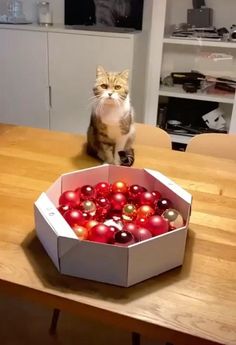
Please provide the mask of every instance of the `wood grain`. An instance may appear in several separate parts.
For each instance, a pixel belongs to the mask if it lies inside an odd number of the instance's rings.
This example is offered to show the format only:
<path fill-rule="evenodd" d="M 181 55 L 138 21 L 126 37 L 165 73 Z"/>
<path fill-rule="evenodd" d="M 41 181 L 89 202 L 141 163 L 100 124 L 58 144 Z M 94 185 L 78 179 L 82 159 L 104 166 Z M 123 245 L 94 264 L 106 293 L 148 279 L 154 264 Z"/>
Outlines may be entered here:
<path fill-rule="evenodd" d="M 193 196 L 193 205 L 186 250 L 184 265 L 180 268 L 171 271 L 127 289 L 65 276 L 59 274 L 36 237 L 34 229 L 33 203 L 42 191 L 46 190 L 55 179 L 62 173 L 101 164 L 84 153 L 84 137 L 70 134 L 23 127 L 0 125 L 0 289 L 16 295 L 91 318 L 152 337 L 177 344 L 188 345 L 221 344 L 236 345 L 236 211 L 236 161 L 221 159 L 139 145 L 135 146 L 136 156 L 135 167 L 157 169 L 187 189 Z"/>

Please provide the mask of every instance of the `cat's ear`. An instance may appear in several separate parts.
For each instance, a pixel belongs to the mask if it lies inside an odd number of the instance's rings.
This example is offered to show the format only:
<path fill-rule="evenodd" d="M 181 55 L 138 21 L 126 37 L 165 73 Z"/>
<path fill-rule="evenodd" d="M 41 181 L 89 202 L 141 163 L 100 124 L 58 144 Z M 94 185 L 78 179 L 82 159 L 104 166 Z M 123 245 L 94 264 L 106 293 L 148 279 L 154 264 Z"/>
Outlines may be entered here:
<path fill-rule="evenodd" d="M 127 69 L 125 70 L 120 73 L 120 77 L 125 80 L 128 81 L 129 75 L 129 70 Z"/>
<path fill-rule="evenodd" d="M 98 65 L 96 71 L 96 77 L 98 78 L 103 76 L 106 75 L 106 72 L 104 68 L 100 65 Z"/>

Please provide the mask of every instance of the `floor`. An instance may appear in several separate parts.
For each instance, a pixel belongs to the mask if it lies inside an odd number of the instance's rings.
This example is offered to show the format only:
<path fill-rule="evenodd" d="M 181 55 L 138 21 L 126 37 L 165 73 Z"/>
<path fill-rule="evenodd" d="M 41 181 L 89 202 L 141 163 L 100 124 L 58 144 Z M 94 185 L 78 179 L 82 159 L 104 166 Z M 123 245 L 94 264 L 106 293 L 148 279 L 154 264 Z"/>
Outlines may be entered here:
<path fill-rule="evenodd" d="M 0 338 L 1 345 L 27 345 L 31 344 L 38 345 L 72 345 L 76 344 L 89 345 L 104 345 L 108 344 L 117 345 L 131 345 L 131 338 L 130 333 L 111 327 L 106 327 L 100 323 L 92 322 L 64 312 L 60 316 L 57 335 L 53 337 L 49 335 L 48 331 L 51 319 L 52 311 L 42 306 L 32 303 L 32 304 L 19 299 L 0 294 Z M 151 341 L 147 339 L 142 338 L 141 345 L 161 345 L 160 343 Z"/>

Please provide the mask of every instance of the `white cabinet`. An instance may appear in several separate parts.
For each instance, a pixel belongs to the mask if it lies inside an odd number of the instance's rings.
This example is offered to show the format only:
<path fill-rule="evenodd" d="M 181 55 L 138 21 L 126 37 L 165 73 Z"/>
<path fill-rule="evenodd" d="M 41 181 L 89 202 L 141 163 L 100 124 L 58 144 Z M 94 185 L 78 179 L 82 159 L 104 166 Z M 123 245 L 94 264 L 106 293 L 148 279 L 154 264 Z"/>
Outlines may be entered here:
<path fill-rule="evenodd" d="M 0 29 L 0 41 L 1 45 L 0 52 L 0 122 L 11 123 L 15 124 L 49 128 L 49 107 L 48 76 L 47 53 L 47 34 L 42 32 L 36 32 L 16 30 L 12 30 Z"/>
<path fill-rule="evenodd" d="M 98 64 L 103 65 L 107 70 L 118 71 L 125 69 L 132 71 L 133 57 L 133 39 L 129 35 L 127 38 L 121 37 L 106 36 L 105 34 L 98 35 L 86 34 L 77 34 L 55 33 L 51 32 L 48 34 L 49 56 L 49 76 L 51 91 L 50 128 L 56 130 L 62 130 L 82 133 L 86 132 L 89 122 L 93 94 L 92 89 L 95 81 L 96 73 L 96 68 Z M 132 75 L 130 81 L 132 85 Z"/>

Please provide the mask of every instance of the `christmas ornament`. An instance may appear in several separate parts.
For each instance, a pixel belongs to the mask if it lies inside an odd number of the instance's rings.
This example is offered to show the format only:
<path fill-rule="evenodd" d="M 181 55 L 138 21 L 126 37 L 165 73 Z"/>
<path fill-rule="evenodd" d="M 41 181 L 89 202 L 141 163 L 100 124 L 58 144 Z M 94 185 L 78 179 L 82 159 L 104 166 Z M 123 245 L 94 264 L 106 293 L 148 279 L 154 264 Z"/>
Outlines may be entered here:
<path fill-rule="evenodd" d="M 143 205 L 139 207 L 137 211 L 137 218 L 142 218 L 146 219 L 151 216 L 154 215 L 155 211 L 154 210 L 151 206 L 147 205 Z"/>
<path fill-rule="evenodd" d="M 88 229 L 86 227 L 79 225 L 77 225 L 73 227 L 73 230 L 77 236 L 80 240 L 86 240 L 88 237 Z"/>
<path fill-rule="evenodd" d="M 137 217 L 135 221 L 135 224 L 140 227 L 145 227 L 145 225 L 147 221 L 148 218 L 147 217 L 143 218 L 145 217 Z"/>
<path fill-rule="evenodd" d="M 140 205 L 148 205 L 153 207 L 155 203 L 155 198 L 153 194 L 147 191 L 140 193 L 139 201 Z"/>
<path fill-rule="evenodd" d="M 127 201 L 126 196 L 122 193 L 118 192 L 113 194 L 112 194 L 110 198 L 111 207 L 112 209 L 117 211 L 118 210 L 122 210 Z"/>
<path fill-rule="evenodd" d="M 73 210 L 69 210 L 64 213 L 64 218 L 72 228 L 76 226 L 77 225 L 83 225 L 85 220 L 84 219 L 83 215 L 81 211 L 76 209 L 71 209 Z"/>
<path fill-rule="evenodd" d="M 96 220 L 94 219 L 92 219 L 87 221 L 84 223 L 84 225 L 88 230 L 89 232 L 91 228 L 100 223 Z"/>
<path fill-rule="evenodd" d="M 165 198 L 162 198 L 158 200 L 157 203 L 156 213 L 159 215 L 161 215 L 166 209 L 171 208 L 172 208 L 172 203 L 169 199 Z"/>
<path fill-rule="evenodd" d="M 57 208 L 59 212 L 60 212 L 63 216 L 65 212 L 73 208 L 71 206 L 67 204 L 68 205 L 62 205 Z"/>
<path fill-rule="evenodd" d="M 93 215 L 87 212 L 82 212 L 82 213 L 84 220 L 84 224 L 88 221 L 93 219 L 95 217 Z"/>
<path fill-rule="evenodd" d="M 136 231 L 138 227 L 135 223 L 129 222 L 131 223 L 126 223 L 124 226 L 123 230 L 127 231 L 132 233 Z"/>
<path fill-rule="evenodd" d="M 152 237 L 152 233 L 147 229 L 143 227 L 140 227 L 136 228 L 133 232 L 132 230 L 132 234 L 133 234 L 136 241 L 139 242 L 145 240 L 146 240 Z"/>
<path fill-rule="evenodd" d="M 81 202 L 80 206 L 80 210 L 83 212 L 88 213 L 93 216 L 94 215 L 95 215 L 96 210 L 96 206 L 94 202 L 90 200 L 85 200 Z"/>
<path fill-rule="evenodd" d="M 111 230 L 107 225 L 100 223 L 98 223 L 98 224 L 92 227 L 89 232 L 88 239 L 88 240 L 96 242 L 104 243 L 108 243 L 111 239 L 112 236 L 113 238 L 113 234 Z"/>
<path fill-rule="evenodd" d="M 96 209 L 97 207 L 96 216 L 97 218 L 102 219 L 106 217 L 111 207 L 111 206 L 110 202 L 108 198 L 101 196 L 103 197 L 98 197 L 96 200 Z"/>
<path fill-rule="evenodd" d="M 179 228 L 184 226 L 184 221 L 182 215 L 175 209 L 168 209 L 164 211 L 162 215 L 163 218 L 168 221 L 169 225 L 169 230 L 171 230 Z"/>
<path fill-rule="evenodd" d="M 136 218 L 137 210 L 136 212 L 136 207 L 132 204 L 125 204 L 122 210 L 122 217 L 123 221 L 128 222 L 130 222 Z"/>
<path fill-rule="evenodd" d="M 140 194 L 142 193 L 142 187 L 136 184 L 132 185 L 128 188 L 128 196 L 129 200 L 132 204 L 133 201 L 135 204 L 138 202 Z"/>
<path fill-rule="evenodd" d="M 107 182 L 100 182 L 96 184 L 94 188 L 95 190 L 96 196 L 99 197 L 107 197 L 109 195 L 110 191 L 110 184 Z"/>
<path fill-rule="evenodd" d="M 155 190 L 150 193 L 154 196 L 155 201 L 155 205 L 160 198 L 161 200 L 161 193 Z"/>
<path fill-rule="evenodd" d="M 122 230 L 122 231 L 117 232 L 114 237 L 114 244 L 119 245 L 123 245 L 127 246 L 132 244 L 136 242 L 135 241 L 134 237 L 130 232 Z"/>
<path fill-rule="evenodd" d="M 59 198 L 59 206 L 64 205 L 69 205 L 73 208 L 75 208 L 79 206 L 80 200 L 80 196 L 78 192 L 70 190 L 63 192 Z"/>
<path fill-rule="evenodd" d="M 94 188 L 90 185 L 86 185 L 82 186 L 80 190 L 80 194 L 81 200 L 88 200 L 86 199 L 92 200 L 95 196 L 95 192 Z"/>
<path fill-rule="evenodd" d="M 122 230 L 123 228 L 123 223 L 122 225 L 121 221 L 115 221 L 112 219 L 108 219 L 104 221 L 104 224 L 110 227 L 117 228 L 118 230 Z"/>
<path fill-rule="evenodd" d="M 112 226 L 109 226 L 110 231 L 110 235 L 108 241 L 108 243 L 113 244 L 114 244 L 115 238 L 115 234 L 119 231 L 120 231 L 116 226 L 110 225 Z"/>
<path fill-rule="evenodd" d="M 128 188 L 125 182 L 121 181 L 117 181 L 113 183 L 111 187 L 111 192 L 114 193 L 125 193 L 123 194 L 127 193 L 128 189 Z"/>
<path fill-rule="evenodd" d="M 146 228 L 151 232 L 153 236 L 156 236 L 164 233 L 168 231 L 169 227 L 169 225 L 167 221 L 162 217 L 158 215 L 154 215 L 147 219 L 147 220 L 145 224 L 145 228 Z"/>

